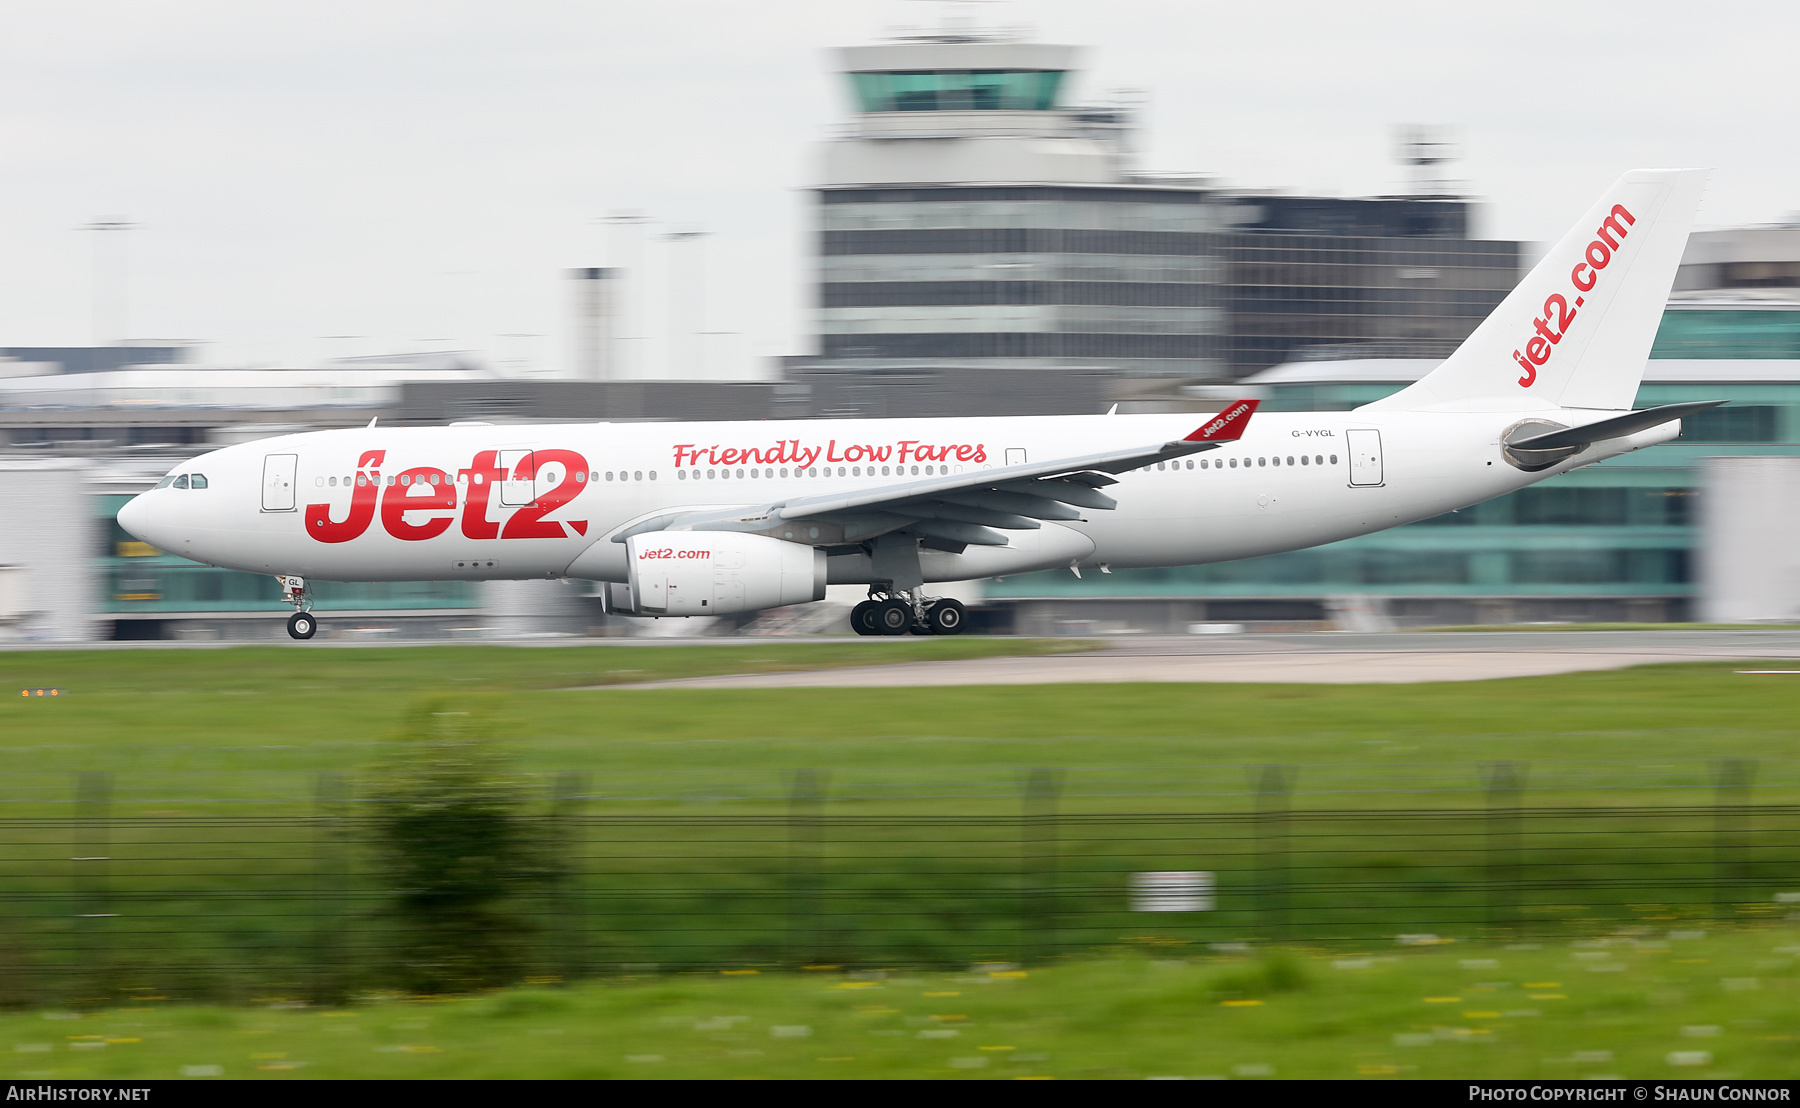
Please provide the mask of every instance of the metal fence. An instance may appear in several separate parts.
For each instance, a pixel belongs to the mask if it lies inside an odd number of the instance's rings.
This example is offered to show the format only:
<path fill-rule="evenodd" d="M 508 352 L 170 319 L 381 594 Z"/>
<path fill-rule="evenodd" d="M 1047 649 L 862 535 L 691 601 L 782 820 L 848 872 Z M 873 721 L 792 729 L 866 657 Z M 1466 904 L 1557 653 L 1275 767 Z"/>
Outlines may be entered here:
<path fill-rule="evenodd" d="M 1012 791 L 834 788 L 829 773 L 784 774 L 781 792 L 721 788 L 707 800 L 603 791 L 577 773 L 540 777 L 524 818 L 555 863 L 518 895 L 535 978 L 562 979 L 605 973 L 822 965 L 871 966 L 1030 962 L 1119 947 L 1159 951 L 1239 943 L 1365 944 L 1464 938 L 1525 939 L 1639 926 L 1661 928 L 1785 918 L 1800 889 L 1800 804 L 1756 802 L 1754 764 L 1728 759 L 1711 765 L 1704 795 L 1646 798 L 1621 789 L 1596 794 L 1607 803 L 1533 805 L 1526 767 L 1506 762 L 1476 768 L 1461 804 L 1351 806 L 1297 791 L 1292 767 L 1255 767 L 1236 797 L 1072 789 L 1063 770 L 1024 772 Z M 375 859 L 375 814 L 344 775 L 264 775 L 255 789 L 150 775 L 89 773 L 8 781 L 1 790 L 0 1003 L 111 1002 L 136 996 L 305 999 L 392 988 L 407 946 Z"/>

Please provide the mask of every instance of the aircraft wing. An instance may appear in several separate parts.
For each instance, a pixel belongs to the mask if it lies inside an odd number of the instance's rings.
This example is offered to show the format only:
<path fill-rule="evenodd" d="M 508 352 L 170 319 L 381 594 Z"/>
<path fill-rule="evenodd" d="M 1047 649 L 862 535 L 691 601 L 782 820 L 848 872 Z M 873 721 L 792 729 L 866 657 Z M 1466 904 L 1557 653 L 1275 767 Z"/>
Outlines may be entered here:
<path fill-rule="evenodd" d="M 633 535 L 658 530 L 724 530 L 749 532 L 820 545 L 851 544 L 902 528 L 950 544 L 1006 546 L 1001 530 L 1036 529 L 1043 520 L 1080 520 L 1080 509 L 1111 510 L 1117 502 L 1098 490 L 1117 482 L 1110 475 L 1220 447 L 1239 438 L 1259 402 L 1239 399 L 1183 439 L 1049 460 L 903 481 L 853 491 L 822 494 L 733 509 L 675 512 L 642 521 L 612 536 L 620 544 Z"/>

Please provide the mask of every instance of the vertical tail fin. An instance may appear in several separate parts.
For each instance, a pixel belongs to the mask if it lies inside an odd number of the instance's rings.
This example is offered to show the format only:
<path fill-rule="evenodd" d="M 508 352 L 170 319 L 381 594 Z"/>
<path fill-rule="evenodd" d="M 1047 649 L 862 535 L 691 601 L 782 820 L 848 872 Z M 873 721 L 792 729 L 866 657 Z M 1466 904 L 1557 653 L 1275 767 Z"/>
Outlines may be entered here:
<path fill-rule="evenodd" d="M 1706 175 L 1704 170 L 1635 170 L 1623 175 L 1444 363 L 1413 385 L 1368 407 L 1405 410 L 1508 411 L 1562 407 L 1619 410 L 1631 407 L 1695 215 Z"/>

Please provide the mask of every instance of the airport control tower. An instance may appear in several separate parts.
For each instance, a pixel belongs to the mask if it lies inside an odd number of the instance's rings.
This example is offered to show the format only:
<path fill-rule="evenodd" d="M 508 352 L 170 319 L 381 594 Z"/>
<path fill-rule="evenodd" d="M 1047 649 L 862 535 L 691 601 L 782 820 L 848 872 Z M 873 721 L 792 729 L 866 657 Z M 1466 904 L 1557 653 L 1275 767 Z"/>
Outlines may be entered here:
<path fill-rule="evenodd" d="M 1209 250 L 1219 211 L 1201 181 L 1152 181 L 1131 176 L 1129 108 L 1071 106 L 1077 49 L 990 34 L 946 32 L 838 51 L 855 114 L 844 132 L 824 143 L 818 190 L 820 365 L 870 369 L 916 367 L 1095 369 L 1122 376 L 1202 378 L 1220 375 L 1218 267 Z"/>
<path fill-rule="evenodd" d="M 1128 104 L 1084 106 L 1073 96 L 1079 48 L 1026 41 L 1004 34 L 954 30 L 839 50 L 836 56 L 853 112 L 842 132 L 821 144 L 816 210 L 818 222 L 817 353 L 793 371 L 876 380 L 910 372 L 932 388 L 1066 390 L 1077 409 L 1100 379 L 1111 397 L 1128 397 L 1173 379 L 1222 382 L 1298 357 L 1444 357 L 1515 284 L 1521 255 L 1517 243 L 1471 239 L 1469 200 L 1441 189 L 1365 199 L 1226 189 L 1209 177 L 1144 174 L 1133 165 L 1133 112 Z"/>

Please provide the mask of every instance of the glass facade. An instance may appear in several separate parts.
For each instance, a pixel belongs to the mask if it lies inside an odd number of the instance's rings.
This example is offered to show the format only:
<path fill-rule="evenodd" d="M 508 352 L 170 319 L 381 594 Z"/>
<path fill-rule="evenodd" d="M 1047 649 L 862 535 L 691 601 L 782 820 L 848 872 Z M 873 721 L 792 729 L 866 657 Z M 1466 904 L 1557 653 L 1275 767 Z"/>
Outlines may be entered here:
<path fill-rule="evenodd" d="M 1355 350 L 1364 356 L 1444 357 L 1503 299 L 1518 279 L 1518 244 L 1468 239 L 1466 204 L 1453 200 L 1362 200 L 1229 196 L 1198 188 L 970 187 L 830 188 L 820 191 L 820 348 L 826 361 L 860 363 L 1029 359 L 1044 367 L 1085 366 L 1132 376 L 1213 378 L 1239 375 L 1296 358 Z"/>
<path fill-rule="evenodd" d="M 1240 371 L 1253 370 L 1308 356 L 1446 357 L 1506 297 L 1518 279 L 1519 250 L 1516 243 L 1434 236 L 1355 237 L 1292 233 L 1237 233 L 1221 236 L 1219 251 L 1226 268 L 1226 307 L 1230 320 L 1225 356 Z"/>
<path fill-rule="evenodd" d="M 1748 359 L 1800 359 L 1800 312 L 1790 309 L 1742 307 L 1677 307 L 1665 312 L 1651 354 L 1652 359 L 1719 358 Z"/>
<path fill-rule="evenodd" d="M 992 70 L 946 70 L 895 72 L 859 72 L 850 74 L 859 110 L 866 113 L 921 111 L 972 111 L 995 110 L 1041 111 L 1054 110 L 1064 75 L 1062 71 L 1000 69 Z"/>
<path fill-rule="evenodd" d="M 1337 593 L 1416 599 L 1501 598 L 1554 604 L 1581 598 L 1644 602 L 1662 618 L 1683 618 L 1692 592 L 1697 469 L 1702 458 L 1726 455 L 1800 455 L 1800 372 L 1771 374 L 1755 364 L 1770 357 L 1800 321 L 1800 310 L 1704 311 L 1672 306 L 1665 314 L 1657 345 L 1704 335 L 1707 345 L 1684 347 L 1684 358 L 1714 353 L 1683 381 L 1652 371 L 1636 397 L 1638 408 L 1694 400 L 1728 400 L 1728 405 L 1685 419 L 1680 438 L 1602 463 L 1493 500 L 1422 522 L 1314 549 L 1214 565 L 1154 570 L 1124 570 L 1078 579 L 1065 572 L 1010 577 L 986 587 L 992 598 L 1325 599 Z M 1399 390 L 1400 383 L 1325 382 L 1270 386 L 1265 411 L 1347 410 Z M 1742 374 L 1732 368 L 1737 357 L 1750 359 Z"/>
<path fill-rule="evenodd" d="M 1051 366 L 1087 365 L 1146 375 L 1200 376 L 1216 372 L 1223 317 L 1213 245 L 1219 210 L 1198 190 L 1039 186 L 1019 188 L 975 187 L 861 188 L 821 190 L 820 344 L 825 360 L 871 363 L 1019 359 Z"/>

